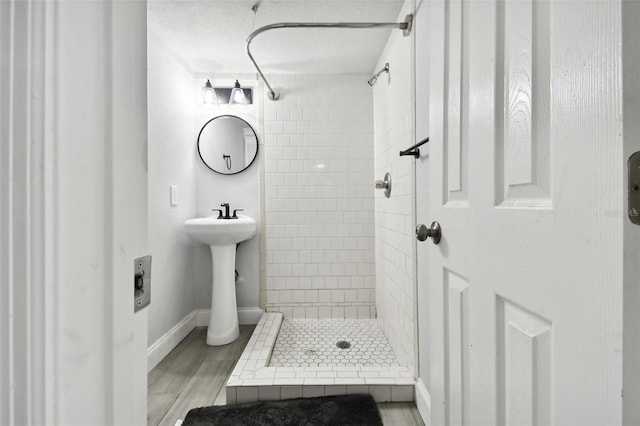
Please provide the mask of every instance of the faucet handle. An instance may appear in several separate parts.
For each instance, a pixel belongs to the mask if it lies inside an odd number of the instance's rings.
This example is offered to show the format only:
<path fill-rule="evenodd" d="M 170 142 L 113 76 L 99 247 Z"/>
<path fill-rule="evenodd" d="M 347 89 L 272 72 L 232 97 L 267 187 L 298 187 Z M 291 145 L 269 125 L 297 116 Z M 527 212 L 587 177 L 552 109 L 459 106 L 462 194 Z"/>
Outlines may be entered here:
<path fill-rule="evenodd" d="M 224 203 L 220 204 L 221 207 L 225 207 L 229 206 L 229 203 Z"/>
<path fill-rule="evenodd" d="M 234 210 L 233 214 L 232 219 L 238 219 L 237 212 L 240 211 L 244 211 L 244 209 L 234 209 Z"/>
<path fill-rule="evenodd" d="M 223 216 L 222 209 L 212 209 L 212 211 L 217 211 L 219 213 L 218 218 L 219 219 L 223 218 Z"/>

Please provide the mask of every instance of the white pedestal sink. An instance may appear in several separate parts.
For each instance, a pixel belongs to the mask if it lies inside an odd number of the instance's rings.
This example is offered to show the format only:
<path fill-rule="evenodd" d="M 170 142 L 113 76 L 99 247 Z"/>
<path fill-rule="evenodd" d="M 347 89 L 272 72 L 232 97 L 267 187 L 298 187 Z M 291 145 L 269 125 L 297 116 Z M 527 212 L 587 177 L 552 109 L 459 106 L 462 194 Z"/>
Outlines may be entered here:
<path fill-rule="evenodd" d="M 237 219 L 219 219 L 215 216 L 210 217 L 187 220 L 184 225 L 186 233 L 194 239 L 210 246 L 212 257 L 213 273 L 211 315 L 207 333 L 207 344 L 214 346 L 224 345 L 234 341 L 239 335 L 239 330 L 235 286 L 235 266 L 236 244 L 251 238 L 256 234 L 257 225 L 254 219 L 247 216 L 239 215 Z"/>

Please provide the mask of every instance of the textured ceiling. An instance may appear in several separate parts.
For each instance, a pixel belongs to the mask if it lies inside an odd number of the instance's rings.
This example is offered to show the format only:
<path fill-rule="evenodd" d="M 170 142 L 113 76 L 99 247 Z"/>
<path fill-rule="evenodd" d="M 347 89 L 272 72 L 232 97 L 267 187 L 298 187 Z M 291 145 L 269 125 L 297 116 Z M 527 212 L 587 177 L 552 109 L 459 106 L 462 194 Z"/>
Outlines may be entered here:
<path fill-rule="evenodd" d="M 246 39 L 253 30 L 265 25 L 280 22 L 396 22 L 404 0 L 261 0 L 256 14 L 251 10 L 256 1 L 236 0 L 232 1 L 208 0 L 148 0 L 148 26 L 153 35 L 194 74 L 209 73 L 233 73 L 256 72 L 246 53 Z M 252 54 L 265 73 L 372 73 L 391 29 L 283 29 L 266 32 L 256 37 L 252 43 Z"/>

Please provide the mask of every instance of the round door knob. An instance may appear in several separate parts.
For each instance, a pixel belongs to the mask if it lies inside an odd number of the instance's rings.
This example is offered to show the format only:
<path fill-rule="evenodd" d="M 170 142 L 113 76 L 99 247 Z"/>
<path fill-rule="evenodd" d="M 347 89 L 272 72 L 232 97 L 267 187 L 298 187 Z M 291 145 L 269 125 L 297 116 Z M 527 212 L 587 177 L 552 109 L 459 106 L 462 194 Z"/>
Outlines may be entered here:
<path fill-rule="evenodd" d="M 431 236 L 433 244 L 439 244 L 441 237 L 441 229 L 440 224 L 435 220 L 428 229 L 424 224 L 419 224 L 416 228 L 416 238 L 420 241 L 424 241 Z"/>

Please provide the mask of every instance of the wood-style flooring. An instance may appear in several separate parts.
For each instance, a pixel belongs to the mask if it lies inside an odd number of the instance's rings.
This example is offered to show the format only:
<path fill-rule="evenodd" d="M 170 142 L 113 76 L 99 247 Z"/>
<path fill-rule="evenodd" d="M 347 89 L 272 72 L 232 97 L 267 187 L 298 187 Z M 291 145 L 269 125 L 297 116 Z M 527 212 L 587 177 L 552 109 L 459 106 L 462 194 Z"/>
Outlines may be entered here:
<path fill-rule="evenodd" d="M 174 426 L 177 420 L 183 419 L 191 408 L 213 405 L 224 404 L 226 399 L 224 386 L 237 360 L 240 356 L 253 331 L 254 326 L 240 326 L 240 338 L 231 344 L 215 348 L 206 344 L 206 327 L 197 327 L 164 358 L 148 375 L 148 425 Z M 413 426 L 424 425 L 414 403 L 379 403 L 378 407 L 383 421 L 385 425 Z"/>

